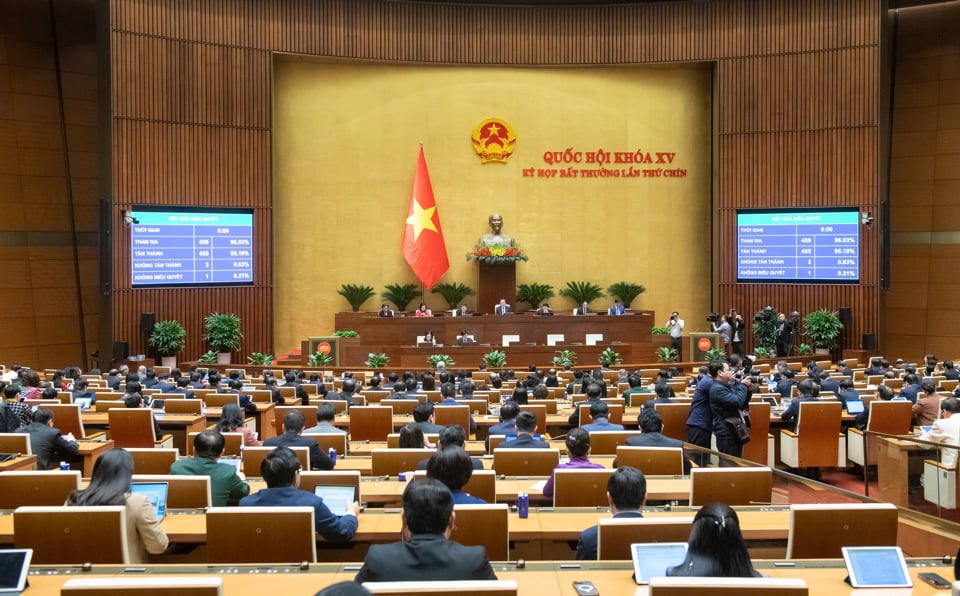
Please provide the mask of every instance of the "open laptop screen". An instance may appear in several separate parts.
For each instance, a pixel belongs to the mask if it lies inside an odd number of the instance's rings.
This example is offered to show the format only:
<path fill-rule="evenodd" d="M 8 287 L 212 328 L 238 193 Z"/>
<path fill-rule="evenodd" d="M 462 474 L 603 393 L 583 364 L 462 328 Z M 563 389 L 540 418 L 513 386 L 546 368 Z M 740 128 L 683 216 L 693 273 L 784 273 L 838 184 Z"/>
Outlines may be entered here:
<path fill-rule="evenodd" d="M 347 512 L 349 505 L 356 501 L 355 487 L 351 486 L 332 486 L 316 485 L 313 492 L 322 499 L 331 512 L 338 516 L 343 515 Z"/>
<path fill-rule="evenodd" d="M 0 594 L 18 594 L 25 590 L 29 567 L 33 551 L 29 549 L 13 549 L 9 550 L 0 550 Z"/>
<path fill-rule="evenodd" d="M 91 406 L 93 398 L 89 397 L 78 397 L 74 399 L 74 403 L 80 406 L 81 410 L 89 410 Z"/>
<path fill-rule="evenodd" d="M 684 560 L 687 548 L 687 543 L 677 542 L 675 543 L 639 543 L 631 544 L 631 553 L 634 566 L 634 578 L 637 584 L 647 584 L 651 577 L 665 577 L 667 569 L 681 564 Z"/>
<path fill-rule="evenodd" d="M 847 412 L 851 414 L 858 414 L 863 412 L 865 408 L 862 400 L 848 400 L 845 402 L 846 406 Z"/>
<path fill-rule="evenodd" d="M 912 587 L 912 581 L 902 553 L 899 547 L 843 547 L 842 551 L 849 575 L 849 581 L 854 588 L 905 588 Z"/>
<path fill-rule="evenodd" d="M 131 492 L 137 494 L 144 494 L 153 506 L 158 519 L 163 519 L 166 508 L 168 489 L 168 482 L 144 482 L 142 483 L 133 483 L 131 486 Z"/>

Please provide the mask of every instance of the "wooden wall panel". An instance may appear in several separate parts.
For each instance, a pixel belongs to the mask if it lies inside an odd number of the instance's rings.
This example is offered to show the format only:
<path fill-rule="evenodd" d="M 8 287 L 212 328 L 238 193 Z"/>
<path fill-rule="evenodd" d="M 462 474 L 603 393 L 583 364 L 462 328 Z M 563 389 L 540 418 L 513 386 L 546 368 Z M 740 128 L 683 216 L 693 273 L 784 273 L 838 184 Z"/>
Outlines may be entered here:
<path fill-rule="evenodd" d="M 113 247 L 117 293 L 114 316 L 118 336 L 137 332 L 134 322 L 149 304 L 162 316 L 183 318 L 189 329 L 205 311 L 235 308 L 258 320 L 249 331 L 245 350 L 270 350 L 272 308 L 269 239 L 270 215 L 271 53 L 286 52 L 337 58 L 398 62 L 541 66 L 649 64 L 692 60 L 715 61 L 717 115 L 714 194 L 716 278 L 713 283 L 718 309 L 736 306 L 746 313 L 769 304 L 786 309 L 855 307 L 854 332 L 873 331 L 878 327 L 880 238 L 876 230 L 865 228 L 860 286 L 737 285 L 732 267 L 734 210 L 739 207 L 859 204 L 878 212 L 878 111 L 881 4 L 873 0 L 711 0 L 633 5 L 568 7 L 471 5 L 360 0 L 115 0 L 110 3 L 113 134 L 114 227 L 118 225 L 120 211 L 133 202 L 231 204 L 256 208 L 259 253 L 257 287 L 238 290 L 128 290 L 128 247 L 120 240 Z"/>

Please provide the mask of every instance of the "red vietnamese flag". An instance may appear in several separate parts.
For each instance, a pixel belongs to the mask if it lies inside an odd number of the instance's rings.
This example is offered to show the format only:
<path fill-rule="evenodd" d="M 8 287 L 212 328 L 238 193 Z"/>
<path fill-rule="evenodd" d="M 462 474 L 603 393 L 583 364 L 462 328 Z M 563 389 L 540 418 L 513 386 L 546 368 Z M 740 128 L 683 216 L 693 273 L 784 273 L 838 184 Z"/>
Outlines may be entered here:
<path fill-rule="evenodd" d="M 424 285 L 428 287 L 432 286 L 450 269 L 438 212 L 424 157 L 422 146 L 420 149 L 402 245 L 402 254 L 414 272 Z"/>

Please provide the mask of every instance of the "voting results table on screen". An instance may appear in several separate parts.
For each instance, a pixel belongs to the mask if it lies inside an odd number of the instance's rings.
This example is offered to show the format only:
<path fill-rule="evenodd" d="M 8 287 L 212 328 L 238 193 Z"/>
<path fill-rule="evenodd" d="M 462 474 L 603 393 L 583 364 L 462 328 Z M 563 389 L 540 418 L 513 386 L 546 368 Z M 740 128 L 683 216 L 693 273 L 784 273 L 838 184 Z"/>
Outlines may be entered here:
<path fill-rule="evenodd" d="M 208 284 L 251 284 L 253 280 L 253 260 L 252 213 L 211 213 L 134 211 L 133 215 L 138 222 L 131 225 L 132 281 L 133 286 L 152 285 Z"/>
<path fill-rule="evenodd" d="M 835 211 L 813 211 L 749 213 L 737 213 L 738 232 L 737 237 L 737 279 L 743 281 L 755 280 L 772 281 L 805 281 L 851 283 L 859 281 L 859 213 L 855 210 Z"/>

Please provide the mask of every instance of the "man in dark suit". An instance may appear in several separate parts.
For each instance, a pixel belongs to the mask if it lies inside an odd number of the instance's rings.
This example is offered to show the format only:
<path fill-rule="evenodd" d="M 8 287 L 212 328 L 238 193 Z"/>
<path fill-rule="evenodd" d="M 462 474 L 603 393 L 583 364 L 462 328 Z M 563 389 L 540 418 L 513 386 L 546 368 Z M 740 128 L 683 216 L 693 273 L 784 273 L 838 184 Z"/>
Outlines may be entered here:
<path fill-rule="evenodd" d="M 108 373 L 107 382 L 107 386 L 114 391 L 119 391 L 121 382 L 120 371 L 117 369 L 111 369 Z"/>
<path fill-rule="evenodd" d="M 955 367 L 953 361 L 948 360 L 943 362 L 943 373 L 944 377 L 948 380 L 960 380 L 960 372 Z"/>
<path fill-rule="evenodd" d="M 430 402 L 420 402 L 414 408 L 413 415 L 414 421 L 421 429 L 425 434 L 434 433 L 438 433 L 442 431 L 444 427 L 434 423 L 434 405 Z"/>
<path fill-rule="evenodd" d="M 440 403 L 436 404 L 437 407 L 449 406 L 466 405 L 458 402 L 455 396 L 456 388 L 454 384 L 449 382 L 447 383 L 443 383 L 440 388 L 442 399 Z M 471 413 L 469 416 L 469 422 L 470 432 L 472 433 L 476 432 L 476 423 Z M 465 395 L 464 399 L 469 399 L 472 395 L 472 389 L 469 396 Z"/>
<path fill-rule="evenodd" d="M 591 405 L 595 402 L 601 401 L 602 395 L 602 389 L 600 384 L 584 379 L 585 393 L 588 398 L 586 402 L 581 402 L 575 404 L 573 413 L 568 417 L 568 423 L 570 427 L 575 427 L 580 426 L 580 405 Z"/>
<path fill-rule="evenodd" d="M 662 435 L 663 425 L 662 417 L 654 408 L 643 408 L 638 417 L 638 427 L 642 434 L 638 436 L 632 436 L 626 440 L 626 446 L 649 447 L 683 448 L 683 441 Z M 689 474 L 692 465 L 684 453 L 683 464 L 685 474 Z"/>
<path fill-rule="evenodd" d="M 499 435 L 516 434 L 516 427 L 515 420 L 520 411 L 518 403 L 511 401 L 507 401 L 501 405 L 499 412 L 499 423 L 490 427 L 488 435 Z"/>
<path fill-rule="evenodd" d="M 671 393 L 673 389 L 665 382 L 659 382 L 654 385 L 654 391 L 656 395 L 656 398 L 652 400 L 648 400 L 644 405 L 644 409 L 651 409 L 655 408 L 657 404 L 665 404 L 676 403 L 676 400 L 672 399 Z"/>
<path fill-rule="evenodd" d="M 820 392 L 830 392 L 836 395 L 839 393 L 840 389 L 839 383 L 830 376 L 829 372 L 825 371 L 822 371 L 819 376 Z"/>
<path fill-rule="evenodd" d="M 53 420 L 54 414 L 52 410 L 39 408 L 33 414 L 32 423 L 21 427 L 15 432 L 29 434 L 32 452 L 37 458 L 37 470 L 55 469 L 61 460 L 70 461 L 79 461 L 78 445 L 71 433 L 64 437 L 59 429 L 53 427 Z"/>
<path fill-rule="evenodd" d="M 301 384 L 298 380 L 297 374 L 291 371 L 287 371 L 284 376 L 285 384 L 286 387 L 293 387 L 295 390 L 295 396 L 301 400 L 301 405 L 309 405 L 309 395 L 302 389 Z"/>
<path fill-rule="evenodd" d="M 792 387 L 798 384 L 795 379 L 795 371 L 788 369 L 781 373 L 781 379 L 776 386 L 776 391 L 781 395 L 781 400 L 790 398 L 792 394 Z"/>
<path fill-rule="evenodd" d="M 855 390 L 853 381 L 849 379 L 845 379 L 839 383 L 839 390 L 836 394 L 836 398 L 843 404 L 843 409 L 847 411 L 847 401 L 861 401 L 862 399 L 859 393 Z"/>
<path fill-rule="evenodd" d="M 227 383 L 229 390 L 226 392 L 238 395 L 238 405 L 243 409 L 246 414 L 255 414 L 257 409 L 250 396 L 241 392 L 243 385 L 242 381 L 238 380 L 231 380 Z"/>
<path fill-rule="evenodd" d="M 351 406 L 358 405 L 358 403 L 353 397 L 354 394 L 357 388 L 357 381 L 351 377 L 343 380 L 341 388 L 341 392 L 332 391 L 328 392 L 324 399 L 327 400 L 335 400 L 346 401 L 348 411 Z"/>
<path fill-rule="evenodd" d="M 274 447 L 282 446 L 289 447 L 309 447 L 310 467 L 315 470 L 332 470 L 336 464 L 320 448 L 315 439 L 308 437 L 301 436 L 305 423 L 304 415 L 299 410 L 292 410 L 285 414 L 283 422 L 284 434 L 265 440 L 263 446 Z"/>
<path fill-rule="evenodd" d="M 368 551 L 363 565 L 355 578 L 356 582 L 378 581 L 473 580 L 493 580 L 497 578 L 489 562 L 484 548 L 477 546 L 467 547 L 449 540 L 455 521 L 452 493 L 444 484 L 432 477 L 408 483 L 403 494 L 402 541 L 390 544 L 372 545 Z"/>
<path fill-rule="evenodd" d="M 495 315 L 505 315 L 510 313 L 510 305 L 506 303 L 505 299 L 501 299 L 499 303 L 495 307 Z"/>
<path fill-rule="evenodd" d="M 536 416 L 530 412 L 523 411 L 517 415 L 515 425 L 516 423 L 517 439 L 510 441 L 506 441 L 499 444 L 500 448 L 549 448 L 549 444 L 533 437 L 533 433 L 536 431 L 537 421 Z"/>
<path fill-rule="evenodd" d="M 613 518 L 637 518 L 642 517 L 642 509 L 646 496 L 646 481 L 643 473 L 635 468 L 627 466 L 617 469 L 610 477 L 607 483 L 607 496 Z M 576 560 L 597 560 L 598 530 L 597 526 L 593 526 L 581 532 L 577 547 Z"/>
<path fill-rule="evenodd" d="M 592 312 L 589 306 L 589 302 L 584 301 L 574 312 L 575 315 L 586 315 Z"/>
<path fill-rule="evenodd" d="M 798 383 L 799 398 L 791 401 L 790 405 L 781 415 L 781 421 L 785 423 L 793 422 L 792 430 L 796 433 L 796 423 L 798 420 L 800 403 L 807 401 L 816 401 L 817 399 L 814 395 L 814 381 L 807 379 Z"/>
<path fill-rule="evenodd" d="M 169 393 L 176 394 L 182 394 L 187 399 L 191 399 L 195 397 L 194 392 L 190 388 L 190 381 L 189 377 L 183 376 L 177 380 L 177 387 Z"/>
<path fill-rule="evenodd" d="M 157 381 L 152 388 L 156 389 L 160 389 L 161 393 L 168 393 L 174 390 L 176 387 L 169 382 L 169 375 L 166 373 L 161 373 L 157 375 Z"/>
<path fill-rule="evenodd" d="M 908 400 L 915 404 L 917 401 L 918 394 L 920 390 L 920 380 L 916 374 L 908 374 L 904 376 L 903 383 L 899 396 Z"/>

